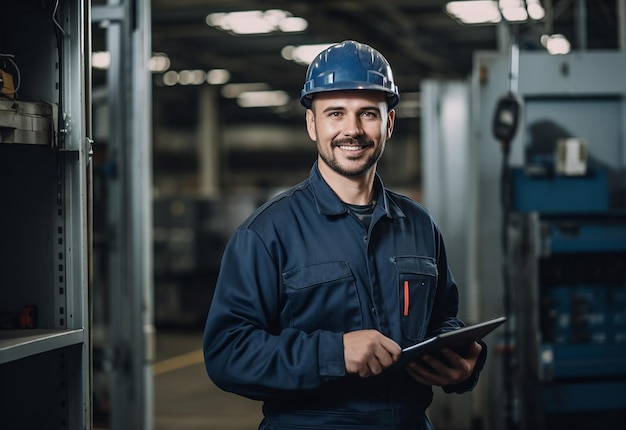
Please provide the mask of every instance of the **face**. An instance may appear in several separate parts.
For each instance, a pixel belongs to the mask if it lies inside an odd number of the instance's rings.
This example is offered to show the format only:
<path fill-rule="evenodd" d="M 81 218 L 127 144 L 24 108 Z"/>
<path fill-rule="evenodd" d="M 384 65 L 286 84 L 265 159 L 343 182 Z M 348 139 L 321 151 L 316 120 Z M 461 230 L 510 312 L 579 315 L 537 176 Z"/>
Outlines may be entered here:
<path fill-rule="evenodd" d="M 381 92 L 367 91 L 334 91 L 316 94 L 313 101 L 312 108 L 306 112 L 307 130 L 311 139 L 317 142 L 319 160 L 334 172 L 346 177 L 353 177 L 362 176 L 373 170 L 384 151 L 386 140 L 391 137 L 395 114 L 394 110 L 388 111 L 385 95 Z"/>

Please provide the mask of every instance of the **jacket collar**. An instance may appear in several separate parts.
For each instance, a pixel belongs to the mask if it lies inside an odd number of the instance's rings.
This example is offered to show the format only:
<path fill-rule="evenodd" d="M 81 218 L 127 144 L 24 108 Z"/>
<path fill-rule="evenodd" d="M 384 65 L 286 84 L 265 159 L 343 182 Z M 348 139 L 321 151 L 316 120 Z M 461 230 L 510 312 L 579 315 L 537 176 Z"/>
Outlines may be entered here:
<path fill-rule="evenodd" d="M 343 214 L 347 212 L 347 207 L 338 197 L 322 177 L 318 167 L 318 161 L 316 160 L 310 172 L 310 182 L 317 208 L 320 214 L 330 216 Z M 405 215 L 398 205 L 390 198 L 378 173 L 376 173 L 374 181 L 374 187 L 378 190 L 377 201 L 377 206 L 383 209 L 387 217 L 392 218 L 398 218 L 405 217 Z"/>

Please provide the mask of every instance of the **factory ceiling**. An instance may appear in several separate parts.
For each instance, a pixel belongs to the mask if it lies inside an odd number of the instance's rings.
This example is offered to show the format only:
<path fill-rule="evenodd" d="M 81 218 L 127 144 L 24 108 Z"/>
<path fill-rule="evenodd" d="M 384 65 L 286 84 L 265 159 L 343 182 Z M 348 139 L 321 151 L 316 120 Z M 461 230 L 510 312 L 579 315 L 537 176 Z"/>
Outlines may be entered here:
<path fill-rule="evenodd" d="M 572 44 L 572 49 L 618 49 L 618 0 L 543 0 L 546 16 L 542 21 L 509 26 L 501 25 L 465 26 L 458 23 L 445 12 L 446 0 L 169 0 L 152 0 L 152 50 L 167 54 L 171 62 L 170 70 L 200 70 L 225 69 L 230 71 L 230 83 L 266 83 L 270 89 L 286 91 L 294 102 L 289 108 L 268 110 L 239 108 L 233 101 L 223 100 L 222 108 L 227 111 L 231 122 L 264 121 L 276 118 L 287 120 L 292 117 L 302 118 L 297 102 L 307 66 L 283 59 L 280 51 L 287 45 L 321 44 L 353 39 L 370 44 L 384 54 L 393 66 L 397 83 L 402 93 L 419 91 L 421 80 L 430 78 L 463 79 L 471 74 L 473 54 L 478 51 L 506 49 L 507 34 L 514 34 L 522 50 L 544 50 L 540 43 L 540 35 L 558 33 L 565 35 Z M 284 10 L 307 21 L 308 25 L 304 31 L 290 33 L 274 32 L 262 35 L 236 35 L 207 25 L 206 18 L 210 13 L 256 10 L 266 11 L 275 9 Z M 166 91 L 156 85 L 155 100 L 173 95 L 173 91 Z"/>

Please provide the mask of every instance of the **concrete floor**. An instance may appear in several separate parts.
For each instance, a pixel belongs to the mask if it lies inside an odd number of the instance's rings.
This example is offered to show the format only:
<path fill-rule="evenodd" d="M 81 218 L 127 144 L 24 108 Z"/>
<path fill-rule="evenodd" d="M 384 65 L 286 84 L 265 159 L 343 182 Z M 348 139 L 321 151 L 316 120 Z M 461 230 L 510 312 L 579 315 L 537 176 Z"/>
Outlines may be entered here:
<path fill-rule="evenodd" d="M 201 344 L 203 334 L 199 331 L 171 331 L 157 330 L 156 361 L 154 365 L 154 430 L 256 430 L 262 418 L 260 402 L 249 400 L 221 390 L 212 384 L 206 373 L 202 359 Z"/>

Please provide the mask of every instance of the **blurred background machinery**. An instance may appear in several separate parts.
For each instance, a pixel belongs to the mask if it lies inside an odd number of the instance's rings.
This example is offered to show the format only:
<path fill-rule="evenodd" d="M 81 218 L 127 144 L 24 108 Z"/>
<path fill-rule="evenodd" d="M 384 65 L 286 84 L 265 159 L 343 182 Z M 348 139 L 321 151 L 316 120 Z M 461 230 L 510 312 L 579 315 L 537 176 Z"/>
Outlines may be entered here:
<path fill-rule="evenodd" d="M 153 199 L 154 286 L 154 317 L 156 326 L 167 327 L 202 328 L 212 298 L 222 253 L 227 241 L 234 230 L 266 197 L 262 192 L 236 193 L 219 199 L 199 196 L 179 196 L 157 197 Z"/>
<path fill-rule="evenodd" d="M 524 118 L 528 137 L 524 150 L 524 164 L 510 167 L 508 184 L 503 182 L 510 206 L 503 209 L 510 214 L 503 228 L 507 237 L 505 282 L 512 321 L 505 379 L 511 408 L 509 420 L 512 428 L 529 429 L 565 428 L 572 429 L 614 429 L 617 423 L 626 420 L 626 194 L 624 186 L 623 150 L 617 142 L 623 131 L 623 101 L 620 96 L 580 86 L 562 99 L 556 93 L 527 98 Z"/>

